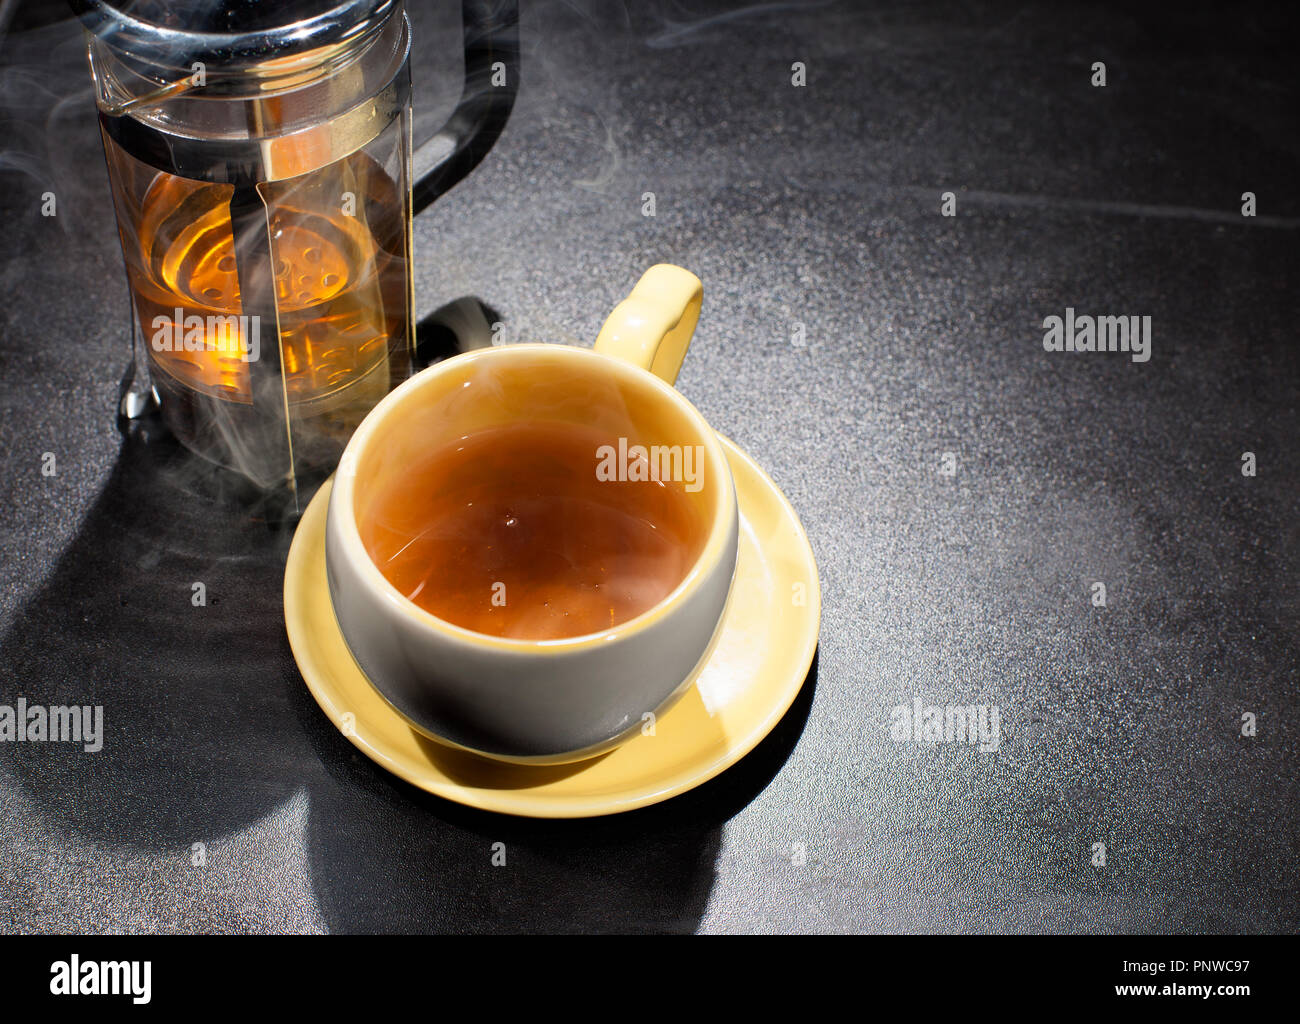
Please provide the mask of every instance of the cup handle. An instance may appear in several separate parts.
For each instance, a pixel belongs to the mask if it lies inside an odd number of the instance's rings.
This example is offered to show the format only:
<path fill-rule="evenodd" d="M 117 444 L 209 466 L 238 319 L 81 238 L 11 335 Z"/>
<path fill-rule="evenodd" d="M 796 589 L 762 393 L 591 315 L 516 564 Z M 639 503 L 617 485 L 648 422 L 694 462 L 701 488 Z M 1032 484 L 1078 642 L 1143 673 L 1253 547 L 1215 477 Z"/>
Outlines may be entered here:
<path fill-rule="evenodd" d="M 702 283 L 695 274 L 672 264 L 658 264 L 646 271 L 628 297 L 614 309 L 604 323 L 595 344 L 596 351 L 634 364 L 653 373 L 671 385 L 675 383 L 700 315 L 702 300 Z"/>

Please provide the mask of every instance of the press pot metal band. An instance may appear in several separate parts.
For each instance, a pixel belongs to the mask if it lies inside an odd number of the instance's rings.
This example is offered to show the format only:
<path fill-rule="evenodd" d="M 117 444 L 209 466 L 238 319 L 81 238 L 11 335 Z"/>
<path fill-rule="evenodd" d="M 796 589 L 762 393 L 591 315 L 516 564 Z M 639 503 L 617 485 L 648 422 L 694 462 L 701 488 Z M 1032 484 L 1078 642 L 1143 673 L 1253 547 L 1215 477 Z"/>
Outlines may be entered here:
<path fill-rule="evenodd" d="M 242 186 L 297 177 L 312 170 L 301 165 L 305 139 L 322 155 L 314 161 L 316 169 L 345 157 L 369 144 L 402 113 L 410 99 L 409 57 L 403 60 L 393 80 L 378 94 L 341 115 L 293 133 L 261 139 L 201 139 L 165 133 L 128 115 L 113 117 L 101 113 L 101 121 L 108 136 L 128 154 L 156 168 L 190 179 Z"/>

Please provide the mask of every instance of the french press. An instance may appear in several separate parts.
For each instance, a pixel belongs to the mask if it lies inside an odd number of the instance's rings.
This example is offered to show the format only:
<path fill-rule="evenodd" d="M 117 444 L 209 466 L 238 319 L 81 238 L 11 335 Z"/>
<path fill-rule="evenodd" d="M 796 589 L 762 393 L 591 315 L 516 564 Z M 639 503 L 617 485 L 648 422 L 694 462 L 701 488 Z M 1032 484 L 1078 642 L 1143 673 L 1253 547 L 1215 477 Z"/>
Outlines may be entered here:
<path fill-rule="evenodd" d="M 505 125 L 518 84 L 517 3 L 464 0 L 465 85 L 449 123 L 414 156 L 423 173 L 412 178 L 411 31 L 402 0 L 170 0 L 73 0 L 85 27 L 102 137 L 132 301 L 133 355 L 118 411 L 128 419 L 156 413 L 187 448 L 267 489 L 288 488 L 334 465 L 354 427 L 375 403 L 411 372 L 413 359 L 412 216 L 476 166 Z"/>

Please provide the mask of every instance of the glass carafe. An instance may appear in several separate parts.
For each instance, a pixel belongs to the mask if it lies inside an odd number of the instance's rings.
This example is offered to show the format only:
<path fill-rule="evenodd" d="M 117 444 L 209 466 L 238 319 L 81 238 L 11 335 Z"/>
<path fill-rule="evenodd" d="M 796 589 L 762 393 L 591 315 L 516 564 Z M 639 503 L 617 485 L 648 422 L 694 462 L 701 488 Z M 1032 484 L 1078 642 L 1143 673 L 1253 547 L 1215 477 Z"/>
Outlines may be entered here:
<path fill-rule="evenodd" d="M 288 488 L 333 466 L 352 431 L 369 409 L 412 370 L 414 343 L 411 222 L 413 214 L 475 164 L 500 132 L 517 86 L 517 15 L 514 4 L 465 3 L 466 86 L 457 110 L 421 162 L 432 169 L 413 183 L 409 24 L 401 0 L 289 0 L 275 4 L 236 0 L 160 3 L 91 1 L 80 4 L 133 309 L 133 367 L 120 412 L 129 418 L 156 411 L 184 446 L 267 489 Z"/>

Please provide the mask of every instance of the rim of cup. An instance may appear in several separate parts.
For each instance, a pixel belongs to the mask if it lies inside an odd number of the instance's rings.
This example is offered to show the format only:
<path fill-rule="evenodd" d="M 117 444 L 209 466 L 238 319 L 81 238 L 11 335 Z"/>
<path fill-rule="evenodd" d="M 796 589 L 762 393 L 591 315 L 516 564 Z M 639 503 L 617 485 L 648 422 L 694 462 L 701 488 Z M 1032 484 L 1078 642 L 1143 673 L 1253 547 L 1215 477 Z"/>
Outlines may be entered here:
<path fill-rule="evenodd" d="M 737 515 L 734 483 L 727 458 L 716 433 L 690 401 L 674 387 L 651 372 L 622 359 L 575 346 L 540 343 L 521 343 L 474 350 L 443 360 L 410 377 L 376 404 L 355 431 L 342 454 L 330 497 L 330 517 L 337 516 L 342 546 L 358 567 L 358 575 L 381 600 L 428 629 L 469 644 L 520 654 L 547 651 L 558 654 L 613 641 L 645 631 L 682 604 L 701 582 L 708 569 L 725 554 L 733 518 Z M 704 546 L 686 574 L 666 597 L 639 615 L 603 630 L 569 637 L 537 639 L 503 637 L 471 630 L 434 615 L 400 592 L 375 563 L 361 539 L 356 519 L 354 483 L 370 441 L 395 408 L 442 375 L 470 368 L 471 364 L 486 360 L 515 358 L 545 352 L 555 358 L 592 360 L 600 364 L 600 372 L 613 373 L 676 404 L 697 429 L 695 442 L 706 448 L 712 476 L 718 479 L 715 511 Z"/>

